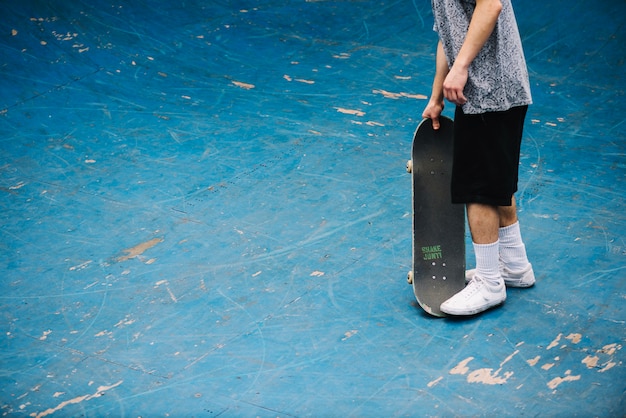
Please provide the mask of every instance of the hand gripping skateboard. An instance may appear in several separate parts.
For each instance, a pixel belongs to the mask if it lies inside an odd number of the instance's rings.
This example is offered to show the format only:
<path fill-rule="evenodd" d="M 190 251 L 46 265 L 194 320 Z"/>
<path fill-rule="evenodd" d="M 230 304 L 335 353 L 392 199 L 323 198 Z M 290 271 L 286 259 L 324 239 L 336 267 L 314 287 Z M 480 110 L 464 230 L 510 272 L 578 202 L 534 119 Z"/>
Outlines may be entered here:
<path fill-rule="evenodd" d="M 414 293 L 418 303 L 425 311 L 434 316 L 445 316 L 440 309 L 440 304 L 464 288 L 465 271 L 465 224 L 464 205 L 451 204 L 450 185 L 452 164 L 453 122 L 450 118 L 441 116 L 439 130 L 433 130 L 431 119 L 424 119 L 419 125 L 414 135 L 412 150 L 412 159 L 407 162 L 407 171 L 412 174 L 413 206 L 413 268 L 408 274 L 408 282 L 413 285 Z"/>

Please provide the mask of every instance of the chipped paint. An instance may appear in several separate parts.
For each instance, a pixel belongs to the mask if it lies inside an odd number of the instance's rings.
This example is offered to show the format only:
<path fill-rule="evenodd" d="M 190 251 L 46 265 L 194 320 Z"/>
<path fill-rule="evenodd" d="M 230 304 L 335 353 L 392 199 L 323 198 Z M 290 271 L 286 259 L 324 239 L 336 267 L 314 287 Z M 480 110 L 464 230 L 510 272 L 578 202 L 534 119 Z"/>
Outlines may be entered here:
<path fill-rule="evenodd" d="M 343 108 L 341 107 L 335 107 L 336 110 L 341 113 L 358 116 L 364 116 L 365 114 L 365 112 L 359 110 Z"/>
<path fill-rule="evenodd" d="M 596 354 L 588 354 L 581 360 L 581 364 L 585 365 L 585 370 L 589 370 L 596 369 L 598 373 L 603 373 L 615 367 L 618 363 L 614 361 L 613 357 L 617 350 L 621 350 L 621 345 L 615 343 L 604 345 L 601 349 L 595 350 Z M 566 349 L 569 345 L 560 343 L 562 339 L 567 340 L 573 344 L 580 344 L 583 336 L 579 333 L 571 333 L 564 337 L 564 333 L 559 333 L 546 348 L 546 350 L 551 350 L 558 346 L 562 349 Z M 582 375 L 574 375 L 572 370 L 567 370 L 564 376 L 557 376 L 551 379 L 547 384 L 548 387 L 554 390 L 563 383 L 582 379 Z M 557 370 L 561 360 L 561 356 L 555 356 L 551 362 L 544 363 L 540 368 L 544 371 Z M 532 367 L 536 366 L 541 358 L 539 355 L 527 361 L 527 364 Z M 610 357 L 603 362 L 602 358 L 604 355 Z M 588 349 L 583 350 L 588 352 Z"/>
<path fill-rule="evenodd" d="M 112 385 L 108 386 L 102 386 L 98 387 L 95 393 L 87 395 L 79 396 L 69 400 L 62 402 L 54 408 L 50 408 L 42 412 L 38 413 L 33 413 L 29 415 L 32 417 L 39 418 L 47 416 L 59 411 L 67 406 L 80 403 L 96 398 L 103 396 L 108 391 L 122 384 L 124 380 L 121 380 L 116 383 Z"/>
<path fill-rule="evenodd" d="M 581 379 L 581 375 L 572 375 L 572 373 L 570 369 L 565 372 L 565 376 L 561 377 L 556 377 L 547 383 L 547 386 L 551 389 L 555 389 L 560 385 L 565 382 L 567 382 L 576 381 Z"/>
<path fill-rule="evenodd" d="M 471 370 L 469 364 L 475 357 L 468 357 L 460 362 L 448 372 L 452 375 L 466 375 L 467 383 L 478 383 L 490 385 L 505 384 L 514 374 L 513 370 L 503 371 L 504 366 L 520 353 L 519 348 L 525 343 L 521 342 L 516 345 L 517 349 L 502 361 L 497 370 L 487 367 Z M 605 345 L 594 354 L 588 354 L 580 362 L 586 366 L 584 370 L 596 369 L 598 373 L 603 373 L 622 363 L 615 361 L 614 354 L 623 347 L 617 343 Z M 556 372 L 556 376 L 552 376 L 547 385 L 550 389 L 554 390 L 564 383 L 583 379 L 581 374 L 575 374 L 570 368 L 563 374 L 558 374 L 558 370 L 562 360 L 559 355 L 553 357 L 552 361 L 544 362 L 540 367 L 543 372 Z M 580 344 L 583 338 L 581 333 L 571 333 L 564 337 L 564 333 L 560 333 L 545 347 L 545 351 L 552 350 L 556 347 L 567 349 L 568 345 L 561 342 L 566 340 L 573 344 Z M 542 355 L 537 355 L 524 361 L 530 367 L 536 367 L 541 360 Z"/>
<path fill-rule="evenodd" d="M 16 184 L 7 188 L 10 190 L 16 190 L 20 189 L 25 186 L 26 183 L 22 181 L 21 181 Z"/>
<path fill-rule="evenodd" d="M 383 97 L 393 99 L 408 98 L 420 100 L 427 100 L 428 96 L 421 94 L 414 94 L 402 92 L 398 93 L 390 92 L 385 90 L 379 89 L 374 89 L 371 93 L 383 95 Z"/>
<path fill-rule="evenodd" d="M 617 363 L 612 361 L 608 361 L 603 368 L 598 371 L 601 373 L 603 373 L 611 369 L 615 366 L 617 365 Z"/>
<path fill-rule="evenodd" d="M 546 349 L 549 350 L 557 346 L 558 345 L 560 340 L 562 336 L 562 333 L 559 333 L 555 339 L 548 345 Z"/>
<path fill-rule="evenodd" d="M 93 262 L 93 260 L 89 260 L 87 261 L 82 263 L 78 265 L 73 266 L 68 269 L 71 271 L 75 271 L 84 269 L 88 266 Z"/>
<path fill-rule="evenodd" d="M 250 90 L 250 89 L 254 89 L 256 86 L 253 84 L 236 81 L 232 81 L 232 84 L 243 89 Z"/>
<path fill-rule="evenodd" d="M 342 341 L 349 339 L 355 335 L 358 334 L 358 330 L 351 330 L 344 333 L 344 338 L 342 338 Z"/>
<path fill-rule="evenodd" d="M 468 375 L 467 380 L 470 383 L 480 383 L 490 385 L 503 384 L 507 382 L 510 377 L 515 373 L 511 372 L 513 371 L 505 372 L 503 376 L 500 376 L 501 369 L 497 369 L 494 373 L 491 368 L 484 368 L 473 371 Z"/>
<path fill-rule="evenodd" d="M 443 376 L 442 376 L 428 383 L 427 385 L 429 388 L 434 386 L 438 384 L 443 378 Z"/>
<path fill-rule="evenodd" d="M 529 364 L 531 366 L 535 366 L 538 362 L 540 360 L 541 356 L 537 356 L 531 359 L 527 360 L 527 364 Z"/>
<path fill-rule="evenodd" d="M 449 374 L 459 374 L 463 375 L 467 373 L 469 369 L 467 366 L 468 363 L 472 361 L 475 357 L 468 357 L 455 366 L 454 368 L 450 370 Z"/>
<path fill-rule="evenodd" d="M 578 344 L 581 342 L 582 336 L 581 334 L 577 333 L 572 333 L 565 337 L 565 338 L 569 340 L 574 344 Z"/>
<path fill-rule="evenodd" d="M 121 327 L 125 325 L 130 325 L 134 323 L 135 321 L 134 319 L 130 319 L 130 315 L 126 315 L 125 318 L 119 321 L 113 326 L 116 327 Z"/>
<path fill-rule="evenodd" d="M 589 356 L 589 355 L 583 359 L 582 362 L 584 364 L 588 367 L 586 368 L 593 368 L 597 367 L 598 361 L 599 361 L 599 357 L 597 356 Z"/>
<path fill-rule="evenodd" d="M 117 262 L 121 262 L 129 260 L 137 257 L 142 254 L 147 250 L 151 248 L 164 241 L 164 238 L 154 238 L 150 240 L 125 250 L 123 252 L 127 253 L 125 256 L 121 256 L 116 259 Z"/>
<path fill-rule="evenodd" d="M 610 355 L 614 355 L 615 354 L 617 350 L 621 350 L 622 346 L 616 343 L 612 343 L 614 344 L 609 344 L 602 347 L 603 348 L 597 352 L 599 352 Z"/>
<path fill-rule="evenodd" d="M 511 370 L 501 375 L 502 367 L 501 367 L 495 371 L 491 368 L 482 368 L 474 370 L 470 372 L 468 365 L 475 357 L 468 357 L 448 372 L 457 375 L 463 375 L 467 374 L 467 383 L 480 383 L 490 385 L 503 384 L 507 382 L 509 378 L 514 374 Z M 502 365 L 509 361 L 515 353 L 502 362 Z"/>
<path fill-rule="evenodd" d="M 505 359 L 500 365 L 501 367 L 507 363 L 515 356 L 519 353 L 519 350 L 516 350 L 506 358 Z"/>
<path fill-rule="evenodd" d="M 519 353 L 519 350 L 516 350 L 502 361 L 499 368 L 494 371 L 493 368 L 482 368 L 474 370 L 470 372 L 468 365 L 475 357 L 469 357 L 462 361 L 449 372 L 451 374 L 458 374 L 463 375 L 467 374 L 467 383 L 479 383 L 489 385 L 505 384 L 514 373 L 513 371 L 507 371 L 502 373 L 503 366 L 510 361 L 513 357 Z"/>

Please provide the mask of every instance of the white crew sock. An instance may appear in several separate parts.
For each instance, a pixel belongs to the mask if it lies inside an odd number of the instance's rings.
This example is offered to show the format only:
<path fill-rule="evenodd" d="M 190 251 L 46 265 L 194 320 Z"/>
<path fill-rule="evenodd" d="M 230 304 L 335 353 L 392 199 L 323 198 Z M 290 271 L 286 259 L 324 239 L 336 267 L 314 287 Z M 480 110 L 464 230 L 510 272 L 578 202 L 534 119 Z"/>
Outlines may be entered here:
<path fill-rule="evenodd" d="M 476 275 L 485 280 L 490 285 L 496 286 L 502 283 L 502 279 L 499 267 L 499 241 L 489 244 L 479 244 L 473 243 L 474 250 L 476 258 Z"/>
<path fill-rule="evenodd" d="M 500 255 L 500 259 L 505 266 L 512 272 L 520 272 L 525 270 L 529 264 L 525 247 L 521 235 L 519 221 L 509 226 L 505 227 L 499 229 Z"/>

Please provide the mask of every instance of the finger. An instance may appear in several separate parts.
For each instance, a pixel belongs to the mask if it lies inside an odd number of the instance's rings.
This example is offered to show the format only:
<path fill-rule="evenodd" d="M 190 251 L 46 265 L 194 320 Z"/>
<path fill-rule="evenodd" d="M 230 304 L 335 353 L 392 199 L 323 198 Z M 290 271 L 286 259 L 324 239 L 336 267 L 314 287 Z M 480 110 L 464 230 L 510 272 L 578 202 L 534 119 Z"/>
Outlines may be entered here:
<path fill-rule="evenodd" d="M 461 91 L 455 91 L 454 96 L 454 103 L 458 105 L 460 105 L 464 104 L 464 97 Z"/>
<path fill-rule="evenodd" d="M 452 89 L 449 89 L 444 95 L 447 100 L 455 104 L 458 104 L 458 96 L 456 90 Z"/>
<path fill-rule="evenodd" d="M 438 130 L 440 128 L 440 124 L 439 119 L 438 117 L 434 117 L 430 120 L 432 120 L 432 126 L 434 130 Z"/>

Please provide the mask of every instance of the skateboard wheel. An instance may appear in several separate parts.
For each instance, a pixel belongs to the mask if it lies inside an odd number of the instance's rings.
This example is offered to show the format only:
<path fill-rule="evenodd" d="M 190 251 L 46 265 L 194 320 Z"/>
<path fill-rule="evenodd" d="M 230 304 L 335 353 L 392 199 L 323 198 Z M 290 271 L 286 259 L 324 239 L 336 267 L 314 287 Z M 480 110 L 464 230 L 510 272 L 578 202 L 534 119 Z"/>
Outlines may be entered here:
<path fill-rule="evenodd" d="M 406 164 L 406 169 L 408 173 L 412 173 L 413 165 L 413 164 L 412 160 L 408 160 Z"/>
<path fill-rule="evenodd" d="M 413 271 L 409 271 L 407 275 L 407 280 L 408 284 L 413 284 Z"/>

